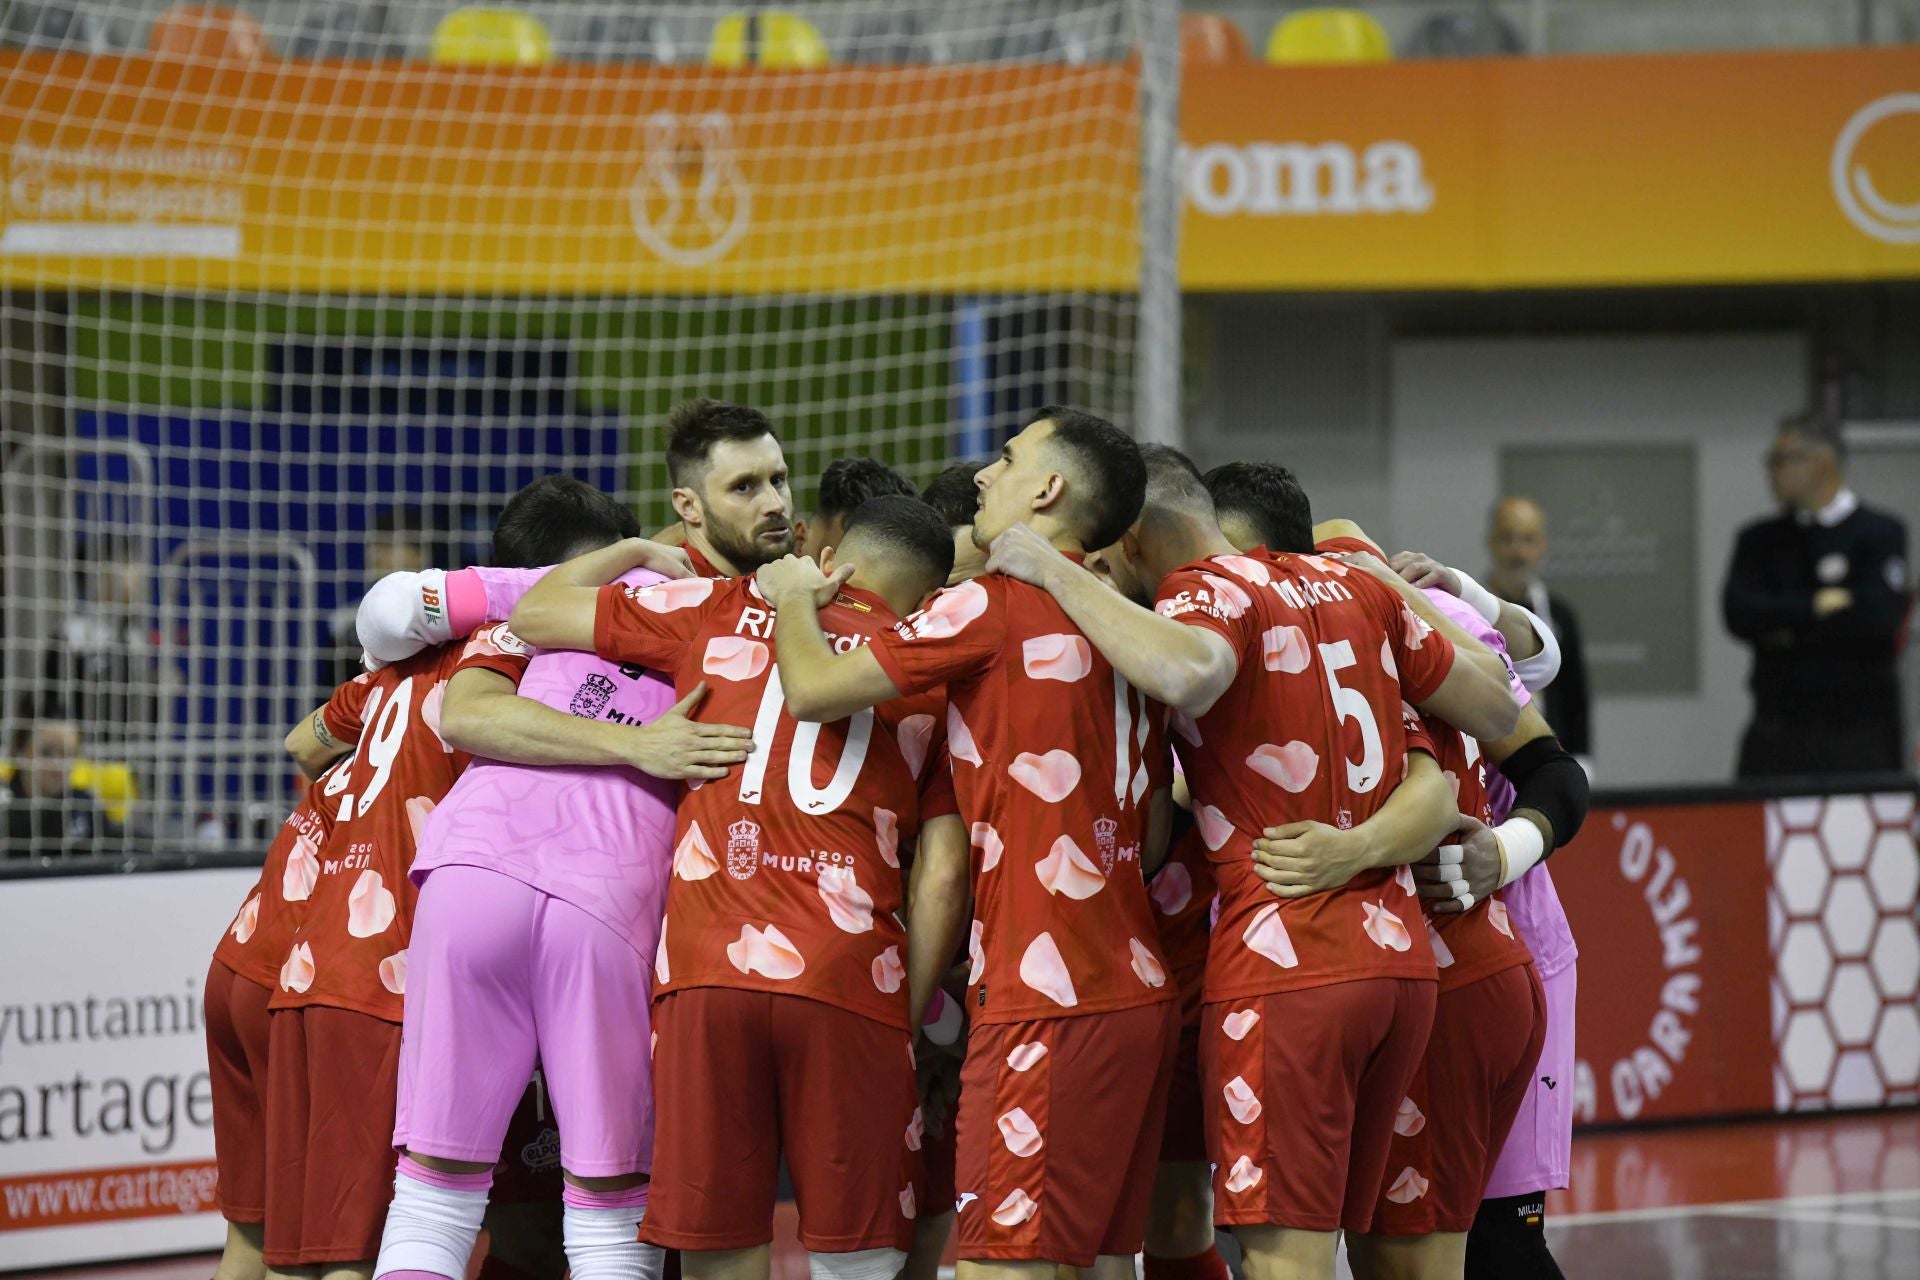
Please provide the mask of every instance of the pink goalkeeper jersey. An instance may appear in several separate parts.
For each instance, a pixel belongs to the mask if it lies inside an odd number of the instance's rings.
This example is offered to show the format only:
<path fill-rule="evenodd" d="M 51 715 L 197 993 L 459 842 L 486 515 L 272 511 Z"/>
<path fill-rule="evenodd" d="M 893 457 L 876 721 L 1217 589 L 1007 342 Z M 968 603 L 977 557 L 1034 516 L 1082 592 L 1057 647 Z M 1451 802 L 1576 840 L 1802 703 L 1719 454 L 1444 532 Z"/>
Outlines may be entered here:
<path fill-rule="evenodd" d="M 1577 957 L 1577 947 L 1546 863 L 1539 863 L 1499 894 L 1532 953 L 1536 972 L 1543 980 L 1567 968 Z M 1466 603 L 1433 588 L 1425 591 L 1431 603 L 1469 633 L 1505 658 L 1507 650 L 1502 636 Z M 1513 785 L 1489 763 L 1486 788 L 1495 825 L 1510 817 L 1515 797 Z M 1514 676 L 1511 687 L 1523 707 L 1531 700 L 1530 695 Z"/>
<path fill-rule="evenodd" d="M 624 766 L 523 766 L 476 757 L 431 815 L 422 833 L 411 874 L 417 884 L 435 867 L 466 864 L 500 872 L 580 908 L 625 937 L 650 964 L 657 946 L 672 845 L 677 785 Z M 671 682 L 647 668 L 605 660 L 589 653 L 536 650 L 517 692 L 565 713 L 637 726 L 655 720 L 675 703 Z M 500 618 L 543 571 L 486 571 L 489 611 Z M 663 579 L 656 574 L 636 569 L 618 581 L 643 586 Z"/>

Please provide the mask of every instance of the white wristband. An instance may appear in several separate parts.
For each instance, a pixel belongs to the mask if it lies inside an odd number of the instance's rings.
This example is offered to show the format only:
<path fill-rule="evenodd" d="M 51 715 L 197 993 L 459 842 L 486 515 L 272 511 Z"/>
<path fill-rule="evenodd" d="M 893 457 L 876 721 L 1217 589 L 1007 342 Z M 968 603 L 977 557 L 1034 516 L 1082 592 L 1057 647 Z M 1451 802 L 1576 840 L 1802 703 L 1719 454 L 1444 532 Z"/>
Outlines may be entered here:
<path fill-rule="evenodd" d="M 1502 850 L 1504 867 L 1500 888 L 1512 884 L 1541 860 L 1545 853 L 1544 838 L 1536 824 L 1523 817 L 1511 817 L 1494 830 Z"/>
<path fill-rule="evenodd" d="M 1500 616 L 1501 602 L 1493 593 L 1464 571 L 1456 569 L 1455 573 L 1460 582 L 1459 598 L 1473 609 L 1490 625 L 1496 625 Z"/>

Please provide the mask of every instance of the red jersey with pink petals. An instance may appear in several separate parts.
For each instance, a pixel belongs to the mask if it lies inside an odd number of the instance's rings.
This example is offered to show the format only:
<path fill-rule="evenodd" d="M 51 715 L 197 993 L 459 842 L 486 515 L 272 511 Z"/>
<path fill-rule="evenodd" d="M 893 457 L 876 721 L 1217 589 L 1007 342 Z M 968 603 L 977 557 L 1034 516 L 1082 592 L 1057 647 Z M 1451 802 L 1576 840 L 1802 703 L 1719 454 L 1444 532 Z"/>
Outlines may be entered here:
<path fill-rule="evenodd" d="M 408 877 L 422 824 L 471 759 L 439 737 L 440 713 L 447 681 L 461 669 L 489 669 L 517 683 L 527 667 L 529 649 L 501 623 L 492 623 L 466 638 L 427 650 L 372 674 L 363 709 L 364 727 L 353 755 L 330 773 L 321 791 L 338 808 L 332 830 L 308 876 L 312 891 L 305 916 L 280 967 L 270 1009 L 328 1005 L 400 1023 L 412 916 L 417 894 Z"/>
<path fill-rule="evenodd" d="M 1257 553 L 1193 562 L 1162 583 L 1157 612 L 1224 637 L 1239 658 L 1238 674 L 1216 705 L 1197 721 L 1175 713 L 1169 733 L 1182 760 L 1194 803 L 1195 828 L 1188 838 L 1206 847 L 1218 881 L 1222 903 L 1209 954 L 1205 990 L 1209 1002 L 1375 977 L 1433 978 L 1435 965 L 1409 870 L 1366 872 L 1336 890 L 1288 901 L 1275 897 L 1253 871 L 1252 842 L 1264 828 L 1306 819 L 1349 828 L 1375 814 L 1405 774 L 1409 745 L 1430 749 L 1411 702 L 1428 698 L 1452 668 L 1453 646 L 1407 609 L 1391 589 L 1358 570 L 1317 556 Z"/>
<path fill-rule="evenodd" d="M 807 997 L 907 1029 L 908 1001 L 900 844 L 914 839 L 923 820 L 956 811 L 945 755 L 945 697 L 937 692 L 902 699 L 827 725 L 796 722 L 786 711 L 773 644 L 773 615 L 752 580 L 691 578 L 632 588 L 613 585 L 601 590 L 596 614 L 595 647 L 601 656 L 671 673 L 679 697 L 704 681 L 709 691 L 695 713 L 704 722 L 752 726 L 756 750 L 744 764 L 684 792 L 677 813 L 675 849 L 655 967 L 655 995 L 697 987 L 745 988 Z M 898 620 L 879 596 L 848 587 L 818 616 L 839 651 L 870 642 Z"/>
<path fill-rule="evenodd" d="M 1210 943 L 1215 880 L 1205 845 L 1197 840 L 1179 840 L 1149 885 L 1149 895 L 1155 908 L 1164 959 L 1171 973 L 1182 976 L 1180 982 L 1185 997 L 1198 1002 L 1199 973 L 1204 967 Z M 1149 761 L 1155 766 L 1154 785 L 1173 785 L 1174 759 L 1166 744 L 1166 722 L 1173 714 L 1164 707 L 1154 730 L 1160 742 Z"/>
<path fill-rule="evenodd" d="M 1159 747 L 1154 725 L 1163 709 L 1127 684 L 1090 644 L 1049 594 L 995 573 L 948 588 L 872 646 L 884 669 L 903 692 L 946 683 L 949 700 L 948 739 L 960 811 L 971 826 L 974 851 L 968 1014 L 978 1023 L 1025 1021 L 1134 1007 L 1175 998 L 1140 862 L 1152 796 L 1166 776 L 1150 759 Z"/>
<path fill-rule="evenodd" d="M 337 810 L 337 796 L 325 792 L 335 772 L 347 766 L 349 754 L 307 785 L 301 800 L 282 825 L 268 851 L 260 879 L 249 892 L 238 914 L 216 948 L 215 958 L 238 975 L 272 991 L 278 984 L 278 976 L 305 912 L 319 867 L 318 854 L 331 832 Z M 362 730 L 361 714 L 371 688 L 372 675 L 362 673 L 337 687 L 322 712 L 327 729 L 340 743 L 356 742 Z"/>
<path fill-rule="evenodd" d="M 1214 874 L 1205 844 L 1196 839 L 1181 839 L 1149 886 L 1149 895 L 1154 905 L 1165 963 L 1175 973 L 1204 967 L 1210 946 L 1212 905 L 1216 890 Z"/>
<path fill-rule="evenodd" d="M 1509 917 L 1507 908 L 1498 893 L 1466 912 L 1428 916 L 1428 927 L 1443 994 L 1532 960 L 1530 950 Z M 1455 794 L 1458 810 L 1491 825 L 1492 815 L 1487 786 L 1486 763 L 1479 742 L 1430 715 L 1422 719 L 1435 748 L 1436 758 Z M 1458 843 L 1457 835 L 1442 843 Z"/>

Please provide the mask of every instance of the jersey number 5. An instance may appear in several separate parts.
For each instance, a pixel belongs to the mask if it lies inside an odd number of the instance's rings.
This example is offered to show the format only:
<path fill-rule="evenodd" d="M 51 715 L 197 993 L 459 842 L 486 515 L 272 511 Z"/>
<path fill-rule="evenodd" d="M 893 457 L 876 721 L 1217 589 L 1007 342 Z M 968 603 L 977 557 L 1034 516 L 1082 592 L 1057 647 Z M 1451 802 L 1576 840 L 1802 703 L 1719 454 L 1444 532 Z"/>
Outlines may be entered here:
<path fill-rule="evenodd" d="M 1342 640 L 1334 643 L 1322 643 L 1317 646 L 1330 689 L 1334 707 L 1342 722 L 1352 720 L 1357 722 L 1362 740 L 1362 758 L 1358 764 L 1345 759 L 1348 787 L 1354 794 L 1370 793 L 1380 782 L 1384 766 L 1384 751 L 1381 735 L 1373 708 L 1361 690 L 1341 686 L 1337 672 L 1357 665 L 1351 642 Z"/>

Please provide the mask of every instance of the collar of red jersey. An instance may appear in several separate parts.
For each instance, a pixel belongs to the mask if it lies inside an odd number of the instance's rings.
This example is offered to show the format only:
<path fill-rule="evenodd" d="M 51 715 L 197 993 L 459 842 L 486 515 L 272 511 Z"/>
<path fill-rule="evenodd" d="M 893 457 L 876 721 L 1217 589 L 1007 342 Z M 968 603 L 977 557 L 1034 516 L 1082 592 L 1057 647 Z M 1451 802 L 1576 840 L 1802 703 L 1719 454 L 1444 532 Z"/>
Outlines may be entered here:
<path fill-rule="evenodd" d="M 1382 550 L 1373 546 L 1364 539 L 1345 535 L 1317 541 L 1313 553 L 1324 556 L 1335 556 L 1352 553 L 1360 553 L 1378 556 L 1385 555 Z"/>

